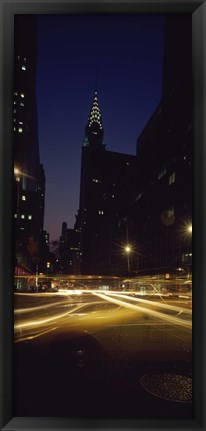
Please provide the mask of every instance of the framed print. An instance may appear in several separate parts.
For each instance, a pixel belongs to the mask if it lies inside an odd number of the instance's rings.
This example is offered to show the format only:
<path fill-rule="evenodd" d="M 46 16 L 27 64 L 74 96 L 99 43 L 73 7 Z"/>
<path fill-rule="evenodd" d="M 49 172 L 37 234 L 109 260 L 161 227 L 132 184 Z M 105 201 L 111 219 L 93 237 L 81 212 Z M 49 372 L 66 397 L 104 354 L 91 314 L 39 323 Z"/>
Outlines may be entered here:
<path fill-rule="evenodd" d="M 204 141 L 205 123 L 205 34 L 206 16 L 205 1 L 168 1 L 98 2 L 1 1 L 2 40 L 2 60 L 1 101 L 2 125 L 1 154 L 1 233 L 1 393 L 1 430 L 76 429 L 203 430 L 206 426 L 204 408 L 205 372 L 205 286 L 205 233 L 204 224 L 205 210 Z"/>

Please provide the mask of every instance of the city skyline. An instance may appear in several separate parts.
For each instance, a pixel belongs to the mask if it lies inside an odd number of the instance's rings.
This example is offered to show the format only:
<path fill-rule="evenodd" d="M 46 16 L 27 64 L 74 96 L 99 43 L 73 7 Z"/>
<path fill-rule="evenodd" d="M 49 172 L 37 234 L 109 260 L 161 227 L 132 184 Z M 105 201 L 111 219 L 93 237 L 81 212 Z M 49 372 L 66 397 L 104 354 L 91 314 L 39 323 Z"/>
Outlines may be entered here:
<path fill-rule="evenodd" d="M 59 16 L 38 16 L 37 96 L 38 126 L 39 133 L 40 159 L 44 166 L 46 178 L 45 213 L 44 227 L 50 233 L 50 240 L 58 240 L 61 233 L 62 222 L 66 221 L 69 228 L 73 227 L 79 204 L 81 149 L 83 143 L 84 133 L 93 98 L 97 77 L 97 86 L 104 131 L 104 141 L 107 150 L 134 155 L 136 151 L 136 140 L 160 101 L 162 88 L 162 72 L 164 29 L 164 17 L 159 15 L 99 16 Z"/>

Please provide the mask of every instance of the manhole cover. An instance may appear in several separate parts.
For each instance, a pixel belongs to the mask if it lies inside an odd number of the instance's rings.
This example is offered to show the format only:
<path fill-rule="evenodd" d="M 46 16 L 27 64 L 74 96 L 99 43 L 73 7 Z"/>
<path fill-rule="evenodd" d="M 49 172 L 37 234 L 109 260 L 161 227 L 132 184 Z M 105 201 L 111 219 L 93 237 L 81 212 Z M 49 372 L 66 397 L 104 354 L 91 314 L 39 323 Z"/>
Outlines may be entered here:
<path fill-rule="evenodd" d="M 188 403 L 188 402 L 192 402 L 192 378 L 188 376 L 173 374 L 147 374 L 141 377 L 140 382 L 142 386 L 146 391 L 155 396 L 169 401 Z"/>

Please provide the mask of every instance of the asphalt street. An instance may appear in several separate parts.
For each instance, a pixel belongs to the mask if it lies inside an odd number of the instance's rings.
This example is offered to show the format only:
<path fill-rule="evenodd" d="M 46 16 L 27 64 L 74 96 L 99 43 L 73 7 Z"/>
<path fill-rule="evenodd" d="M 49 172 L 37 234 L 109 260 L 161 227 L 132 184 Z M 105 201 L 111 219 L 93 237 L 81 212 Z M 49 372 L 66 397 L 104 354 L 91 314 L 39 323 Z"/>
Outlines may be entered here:
<path fill-rule="evenodd" d="M 90 290 L 67 290 L 54 293 L 15 293 L 14 328 L 15 414 L 17 416 L 72 416 L 95 417 L 184 417 L 188 418 L 192 416 L 192 299 L 187 295 L 147 295 L 134 292 Z"/>

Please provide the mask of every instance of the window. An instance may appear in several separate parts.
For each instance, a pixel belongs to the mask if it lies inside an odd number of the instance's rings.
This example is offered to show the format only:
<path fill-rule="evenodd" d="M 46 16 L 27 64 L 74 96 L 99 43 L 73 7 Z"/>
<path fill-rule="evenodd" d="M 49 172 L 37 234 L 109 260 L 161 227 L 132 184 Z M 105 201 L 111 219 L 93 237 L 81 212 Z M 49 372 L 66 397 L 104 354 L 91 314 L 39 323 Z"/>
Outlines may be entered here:
<path fill-rule="evenodd" d="M 21 98 L 22 98 L 26 97 L 24 95 L 24 93 L 20 93 Z"/>
<path fill-rule="evenodd" d="M 26 201 L 26 196 L 24 195 L 22 195 L 22 201 Z"/>
<path fill-rule="evenodd" d="M 26 66 L 24 65 L 22 65 L 21 69 L 25 71 L 26 70 Z"/>
<path fill-rule="evenodd" d="M 174 183 L 175 183 L 175 172 L 173 172 L 169 177 L 169 186 Z"/>
<path fill-rule="evenodd" d="M 32 220 L 32 215 L 28 215 L 28 219 L 31 220 Z"/>
<path fill-rule="evenodd" d="M 23 213 L 21 216 L 21 219 L 25 219 L 25 215 Z"/>
<path fill-rule="evenodd" d="M 166 168 L 162 169 L 163 170 L 159 173 L 158 177 L 158 181 L 159 180 L 166 174 Z"/>
<path fill-rule="evenodd" d="M 135 203 L 136 202 L 142 197 L 142 193 L 139 193 L 135 199 Z"/>
<path fill-rule="evenodd" d="M 23 131 L 23 130 L 20 126 L 18 129 L 19 134 L 20 133 L 24 132 Z"/>
<path fill-rule="evenodd" d="M 174 216 L 174 208 L 172 208 L 174 207 L 170 208 L 167 212 L 168 219 L 169 218 Z"/>
<path fill-rule="evenodd" d="M 100 210 L 99 211 L 99 215 L 103 215 L 104 213 L 104 211 Z"/>
<path fill-rule="evenodd" d="M 17 218 L 17 214 L 14 214 L 14 218 Z"/>
<path fill-rule="evenodd" d="M 20 106 L 23 107 L 24 107 L 24 103 L 22 102 L 20 102 Z"/>

